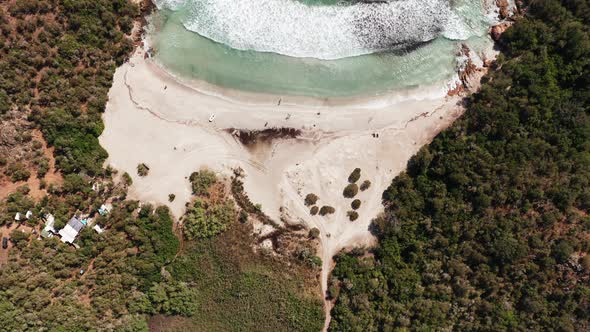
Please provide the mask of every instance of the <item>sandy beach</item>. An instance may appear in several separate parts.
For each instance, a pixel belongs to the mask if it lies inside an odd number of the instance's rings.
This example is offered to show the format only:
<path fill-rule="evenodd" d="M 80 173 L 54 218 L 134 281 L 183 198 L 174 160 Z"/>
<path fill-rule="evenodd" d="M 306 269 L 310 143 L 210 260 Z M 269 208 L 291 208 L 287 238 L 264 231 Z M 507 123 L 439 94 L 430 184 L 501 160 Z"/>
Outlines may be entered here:
<path fill-rule="evenodd" d="M 333 255 L 347 247 L 372 244 L 373 238 L 369 231 L 370 222 L 382 211 L 381 196 L 393 178 L 404 170 L 410 157 L 461 114 L 460 96 L 447 96 L 435 93 L 381 96 L 377 101 L 363 98 L 340 101 L 311 102 L 293 97 L 278 104 L 276 96 L 229 98 L 201 92 L 174 79 L 138 50 L 130 61 L 117 69 L 104 116 L 105 129 L 99 141 L 110 154 L 107 163 L 122 172 L 128 172 L 134 180 L 129 192 L 131 198 L 168 205 L 176 217 L 180 217 L 191 194 L 187 178 L 193 171 L 206 167 L 228 176 L 234 168 L 241 167 L 245 172 L 245 190 L 253 202 L 261 205 L 264 212 L 278 222 L 282 217 L 292 223 L 301 223 L 310 228 L 316 227 L 320 230 L 321 246 L 318 254 L 323 260 L 321 287 L 326 290 Z M 260 130 L 272 127 L 286 127 L 302 130 L 298 138 L 282 139 L 247 148 L 227 129 Z M 362 202 L 357 221 L 351 222 L 346 215 L 352 200 L 343 197 L 342 193 L 352 169 L 361 168 L 361 181 L 370 180 L 372 184 L 368 190 L 359 192 L 357 196 Z M 318 206 L 329 205 L 337 209 L 334 214 L 326 216 L 311 216 L 303 201 L 308 192 L 319 196 Z M 151 170 L 148 176 L 138 177 L 136 168 L 139 163 L 146 163 Z M 175 202 L 168 202 L 168 194 L 176 194 Z M 214 121 L 208 121 L 214 113 Z"/>

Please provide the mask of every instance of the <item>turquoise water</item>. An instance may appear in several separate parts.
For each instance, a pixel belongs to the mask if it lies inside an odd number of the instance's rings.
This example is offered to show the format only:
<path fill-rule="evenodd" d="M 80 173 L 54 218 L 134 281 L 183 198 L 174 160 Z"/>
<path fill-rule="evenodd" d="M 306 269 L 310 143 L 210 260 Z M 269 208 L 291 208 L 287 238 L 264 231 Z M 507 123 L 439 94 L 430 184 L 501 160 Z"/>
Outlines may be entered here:
<path fill-rule="evenodd" d="M 317 33 L 312 29 L 301 34 L 296 30 L 290 31 L 294 23 L 282 27 L 281 8 L 273 9 L 266 13 L 257 8 L 257 20 L 265 20 L 264 15 L 272 15 L 270 28 L 263 22 L 249 22 L 247 13 L 238 17 L 199 17 L 232 13 L 232 2 L 225 3 L 222 11 L 216 11 L 206 8 L 207 0 L 177 1 L 173 6 L 163 6 L 152 18 L 152 30 L 149 37 L 151 45 L 156 49 L 156 60 L 173 73 L 183 78 L 203 80 L 216 85 L 240 90 L 285 95 L 298 95 L 320 97 L 336 97 L 378 94 L 393 90 L 436 84 L 443 84 L 456 74 L 457 54 L 461 43 L 465 43 L 476 49 L 484 47 L 489 41 L 485 31 L 490 23 L 484 16 L 480 5 L 474 5 L 473 1 L 458 2 L 452 9 L 450 20 L 437 19 L 427 25 L 443 24 L 446 30 L 433 38 L 419 41 L 422 46 L 412 50 L 398 49 L 393 52 L 370 47 L 379 43 L 371 39 L 374 35 L 364 34 L 360 44 L 354 34 L 329 29 L 352 29 L 344 26 L 351 14 L 343 18 L 336 17 L 341 12 L 327 8 L 348 7 L 355 18 L 358 14 L 348 5 L 330 5 L 337 0 L 297 0 L 296 10 L 290 9 L 289 16 L 298 15 L 295 11 L 302 10 L 297 22 L 311 17 L 309 24 L 315 24 L 326 29 Z M 242 25 L 257 24 L 267 32 L 237 28 Z M 291 52 L 311 55 L 302 57 L 279 54 Z M 412 42 L 413 31 L 407 31 L 409 37 L 399 40 Z M 290 3 L 295 0 L 271 0 L 270 3 Z M 247 6 L 250 0 L 232 0 Z M 393 22 L 392 28 L 396 34 L 400 31 Z M 460 22 L 453 22 L 454 16 L 461 17 Z M 202 35 L 213 34 L 216 38 L 207 38 Z M 211 6 L 217 5 L 225 0 L 217 0 Z M 363 9 L 371 15 L 374 9 Z M 417 18 L 420 23 L 430 18 Z M 334 45 L 331 35 L 339 42 Z M 267 47 L 277 52 L 264 51 Z M 334 27 L 334 20 L 341 24 Z M 428 37 L 429 32 L 420 35 Z M 320 59 L 325 56 L 331 59 Z"/>

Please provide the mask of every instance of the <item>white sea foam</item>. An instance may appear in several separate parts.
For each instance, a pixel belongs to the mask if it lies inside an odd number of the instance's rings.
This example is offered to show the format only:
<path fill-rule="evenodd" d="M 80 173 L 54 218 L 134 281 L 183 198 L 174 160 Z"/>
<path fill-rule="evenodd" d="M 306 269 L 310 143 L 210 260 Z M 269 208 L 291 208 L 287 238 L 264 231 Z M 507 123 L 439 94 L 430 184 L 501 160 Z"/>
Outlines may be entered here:
<path fill-rule="evenodd" d="M 432 40 L 442 35 L 448 38 L 461 40 L 469 38 L 473 33 L 468 24 L 452 10 L 448 0 L 396 0 L 385 3 L 357 3 L 352 5 L 334 6 L 310 6 L 295 0 L 155 0 L 158 8 L 185 12 L 183 24 L 188 29 L 217 42 L 225 44 L 235 49 L 277 53 L 297 57 L 310 57 L 322 59 L 335 59 L 394 49 L 401 49 Z"/>

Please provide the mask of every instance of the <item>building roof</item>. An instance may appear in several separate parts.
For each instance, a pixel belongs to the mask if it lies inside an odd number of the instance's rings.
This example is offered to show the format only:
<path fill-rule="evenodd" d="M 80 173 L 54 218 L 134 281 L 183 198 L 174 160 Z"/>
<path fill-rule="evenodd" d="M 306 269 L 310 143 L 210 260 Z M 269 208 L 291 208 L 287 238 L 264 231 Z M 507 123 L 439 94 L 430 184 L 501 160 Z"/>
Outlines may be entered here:
<path fill-rule="evenodd" d="M 78 232 L 84 227 L 84 225 L 78 218 L 74 217 L 72 217 L 69 221 L 67 225 L 71 227 Z"/>
<path fill-rule="evenodd" d="M 75 238 L 78 234 L 80 230 L 84 227 L 84 224 L 77 218 L 76 217 L 72 217 L 65 227 L 59 231 L 59 235 L 61 236 L 61 241 L 65 243 L 69 243 L 72 244 Z"/>
<path fill-rule="evenodd" d="M 68 223 L 64 228 L 59 231 L 59 235 L 61 236 L 61 241 L 65 243 L 73 243 L 73 242 L 79 231 L 78 231 L 72 227 Z"/>

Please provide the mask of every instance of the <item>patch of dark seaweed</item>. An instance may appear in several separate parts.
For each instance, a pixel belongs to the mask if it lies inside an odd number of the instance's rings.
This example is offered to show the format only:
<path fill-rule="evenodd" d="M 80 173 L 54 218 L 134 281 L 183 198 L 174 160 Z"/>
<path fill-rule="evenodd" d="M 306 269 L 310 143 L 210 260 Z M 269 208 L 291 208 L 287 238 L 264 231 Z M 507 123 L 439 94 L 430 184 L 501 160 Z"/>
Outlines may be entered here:
<path fill-rule="evenodd" d="M 280 139 L 291 139 L 296 138 L 302 134 L 300 129 L 280 127 L 282 128 L 270 128 L 262 130 L 248 130 L 231 128 L 224 130 L 234 136 L 247 148 L 252 148 L 260 144 L 270 144 L 273 140 Z"/>

